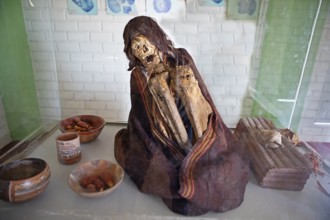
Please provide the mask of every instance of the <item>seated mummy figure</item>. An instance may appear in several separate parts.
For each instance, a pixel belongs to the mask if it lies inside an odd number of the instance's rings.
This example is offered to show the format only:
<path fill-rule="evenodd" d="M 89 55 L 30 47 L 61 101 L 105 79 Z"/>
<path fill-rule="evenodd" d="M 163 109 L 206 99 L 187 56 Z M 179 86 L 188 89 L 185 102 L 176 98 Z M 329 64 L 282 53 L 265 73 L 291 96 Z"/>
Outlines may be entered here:
<path fill-rule="evenodd" d="M 243 154 L 244 146 L 231 132 L 223 122 L 197 69 L 192 58 L 184 48 L 175 48 L 172 42 L 155 20 L 146 16 L 139 16 L 130 20 L 125 27 L 123 35 L 124 41 L 124 51 L 129 61 L 129 70 L 131 74 L 130 86 L 131 108 L 128 120 L 128 126 L 117 133 L 115 137 L 115 158 L 141 192 L 152 194 L 161 197 L 165 205 L 173 212 L 189 216 L 201 215 L 209 211 L 222 212 L 238 207 L 243 201 L 248 175 L 249 168 Z"/>

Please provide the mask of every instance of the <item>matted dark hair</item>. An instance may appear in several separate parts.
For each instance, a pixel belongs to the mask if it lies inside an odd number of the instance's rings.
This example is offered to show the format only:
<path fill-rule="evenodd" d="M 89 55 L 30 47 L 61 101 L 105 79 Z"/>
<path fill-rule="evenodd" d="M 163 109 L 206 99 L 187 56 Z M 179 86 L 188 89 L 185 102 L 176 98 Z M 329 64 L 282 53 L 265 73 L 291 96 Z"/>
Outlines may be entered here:
<path fill-rule="evenodd" d="M 132 55 L 131 47 L 131 43 L 134 38 L 140 35 L 142 35 L 149 39 L 149 41 L 155 45 L 158 49 L 160 51 L 167 54 L 174 54 L 174 50 L 173 43 L 162 29 L 153 18 L 146 16 L 137 16 L 130 20 L 125 27 L 123 34 L 124 42 L 124 51 L 126 55 L 129 60 L 129 66 L 128 70 L 132 70 L 136 65 L 142 66 L 141 62 L 137 58 Z"/>

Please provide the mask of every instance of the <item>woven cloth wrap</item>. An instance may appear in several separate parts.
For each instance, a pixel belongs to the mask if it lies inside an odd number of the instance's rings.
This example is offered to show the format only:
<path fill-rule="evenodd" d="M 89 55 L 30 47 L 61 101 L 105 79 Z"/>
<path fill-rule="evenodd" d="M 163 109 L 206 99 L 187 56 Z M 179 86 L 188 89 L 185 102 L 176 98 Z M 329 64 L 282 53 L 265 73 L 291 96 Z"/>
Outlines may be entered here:
<path fill-rule="evenodd" d="M 207 90 L 194 64 L 190 64 L 198 81 L 203 95 L 210 104 L 213 110 L 209 120 L 207 129 L 192 147 L 188 153 L 182 152 L 176 142 L 163 136 L 155 124 L 151 114 L 152 96 L 148 89 L 146 79 L 141 70 L 137 67 L 132 71 L 130 84 L 131 88 L 131 108 L 127 128 L 120 130 L 115 137 L 115 156 L 117 161 L 123 168 L 141 192 L 157 195 L 161 197 L 169 209 L 176 213 L 189 216 L 201 215 L 209 211 L 222 212 L 238 207 L 243 202 L 245 190 L 248 180 L 248 174 L 249 170 L 247 162 L 243 157 L 244 146 L 230 131 L 223 122 L 213 103 Z"/>

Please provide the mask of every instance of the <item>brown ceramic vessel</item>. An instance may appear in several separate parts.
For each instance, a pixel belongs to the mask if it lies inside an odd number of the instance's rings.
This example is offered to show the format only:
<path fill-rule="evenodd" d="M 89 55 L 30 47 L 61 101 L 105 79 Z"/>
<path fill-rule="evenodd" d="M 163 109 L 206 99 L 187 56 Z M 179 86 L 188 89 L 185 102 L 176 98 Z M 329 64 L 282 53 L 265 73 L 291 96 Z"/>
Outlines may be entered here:
<path fill-rule="evenodd" d="M 90 142 L 94 140 L 99 136 L 103 129 L 105 125 L 105 121 L 102 117 L 94 115 L 77 115 L 79 116 L 75 116 L 67 118 L 61 121 L 59 125 L 59 129 L 64 133 L 65 132 L 72 132 L 74 131 L 79 133 L 81 143 L 86 143 Z M 82 131 L 80 126 L 76 123 L 81 122 L 85 123 L 89 126 L 88 130 L 84 131 Z"/>
<path fill-rule="evenodd" d="M 70 175 L 68 182 L 71 189 L 76 193 L 81 196 L 89 198 L 97 198 L 105 196 L 112 192 L 119 186 L 122 181 L 124 176 L 124 172 L 122 168 L 117 164 L 107 160 L 94 160 L 82 164 L 74 169 Z M 81 180 L 86 177 L 97 176 L 102 174 L 106 174 L 110 175 L 113 183 L 113 186 L 104 190 L 100 191 L 91 192 L 86 188 L 82 187 Z"/>
<path fill-rule="evenodd" d="M 40 194 L 45 190 L 49 183 L 51 174 L 50 169 L 48 165 L 44 160 L 36 158 L 27 158 L 13 161 L 0 166 L 0 198 L 5 201 L 12 203 L 16 203 L 26 201 L 34 198 Z"/>
<path fill-rule="evenodd" d="M 60 134 L 56 137 L 57 153 L 58 159 L 61 163 L 66 164 L 70 164 L 77 163 L 81 158 L 81 150 L 79 134 L 78 132 L 68 132 Z"/>

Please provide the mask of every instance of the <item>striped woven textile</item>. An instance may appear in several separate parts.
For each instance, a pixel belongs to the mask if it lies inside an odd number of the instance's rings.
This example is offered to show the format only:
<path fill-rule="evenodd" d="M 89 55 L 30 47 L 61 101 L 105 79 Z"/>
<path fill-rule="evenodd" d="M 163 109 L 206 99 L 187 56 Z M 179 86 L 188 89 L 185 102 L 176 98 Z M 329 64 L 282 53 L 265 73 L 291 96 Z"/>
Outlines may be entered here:
<path fill-rule="evenodd" d="M 156 123 L 155 117 L 160 115 L 154 107 L 154 101 L 149 91 L 143 71 L 137 66 L 132 72 L 130 84 L 131 92 L 131 108 L 127 128 L 120 130 L 115 136 L 115 155 L 117 162 L 121 165 L 140 191 L 146 193 L 160 196 L 168 208 L 174 212 L 189 216 L 201 215 L 209 211 L 222 212 L 238 207 L 243 201 L 249 172 L 248 163 L 244 156 L 244 144 L 233 135 L 223 122 L 194 64 L 190 64 L 204 96 L 211 106 L 213 111 L 209 118 L 208 127 L 203 136 L 199 138 L 188 153 L 184 152 L 173 139 L 164 135 Z"/>

